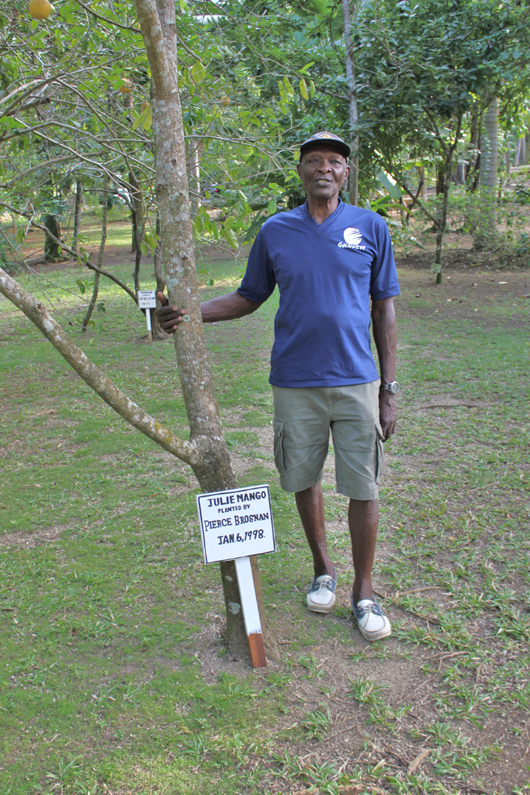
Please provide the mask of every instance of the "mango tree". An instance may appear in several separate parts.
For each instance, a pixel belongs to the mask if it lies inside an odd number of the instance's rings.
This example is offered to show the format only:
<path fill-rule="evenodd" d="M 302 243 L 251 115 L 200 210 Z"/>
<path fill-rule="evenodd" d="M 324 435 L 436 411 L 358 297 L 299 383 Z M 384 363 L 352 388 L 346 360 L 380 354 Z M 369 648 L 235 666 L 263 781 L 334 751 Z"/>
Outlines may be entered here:
<path fill-rule="evenodd" d="M 20 308 L 52 343 L 76 371 L 108 404 L 131 424 L 165 449 L 191 466 L 204 492 L 234 488 L 237 484 L 224 438 L 203 334 L 196 271 L 186 169 L 186 152 L 178 83 L 177 34 L 174 5 L 168 0 L 137 0 L 136 9 L 151 71 L 150 102 L 153 125 L 156 172 L 156 198 L 160 223 L 160 240 L 170 301 L 186 308 L 186 319 L 175 338 L 179 377 L 190 426 L 190 441 L 180 439 L 126 397 L 99 368 L 94 365 L 57 324 L 42 305 L 25 292 L 6 272 L 0 270 L 0 291 Z M 249 651 L 243 620 L 234 563 L 221 563 L 223 589 L 227 611 L 227 641 L 230 652 L 238 657 L 248 657 Z M 256 563 L 254 573 L 259 603 L 261 592 Z M 276 648 L 269 635 L 269 654 L 276 654 Z"/>

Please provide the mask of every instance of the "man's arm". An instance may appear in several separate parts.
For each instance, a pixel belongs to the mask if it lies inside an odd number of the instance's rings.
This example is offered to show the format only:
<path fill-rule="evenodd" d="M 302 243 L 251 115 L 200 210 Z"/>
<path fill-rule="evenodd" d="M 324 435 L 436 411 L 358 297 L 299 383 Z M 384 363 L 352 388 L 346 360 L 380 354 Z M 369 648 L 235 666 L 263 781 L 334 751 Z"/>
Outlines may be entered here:
<path fill-rule="evenodd" d="M 252 313 L 260 307 L 262 302 L 255 302 L 243 297 L 239 292 L 235 292 L 214 298 L 201 304 L 202 321 L 208 323 L 236 319 Z M 162 304 L 156 313 L 159 324 L 166 333 L 174 333 L 182 320 L 186 310 L 170 306 L 167 297 L 160 291 L 157 295 Z"/>
<path fill-rule="evenodd" d="M 396 374 L 397 342 L 397 331 L 395 311 L 393 298 L 372 302 L 372 324 L 374 340 L 376 345 L 379 360 L 381 379 L 384 383 L 389 383 L 395 380 Z M 387 391 L 380 391 L 379 400 L 380 421 L 385 441 L 395 432 L 397 420 L 397 407 L 396 396 Z"/>

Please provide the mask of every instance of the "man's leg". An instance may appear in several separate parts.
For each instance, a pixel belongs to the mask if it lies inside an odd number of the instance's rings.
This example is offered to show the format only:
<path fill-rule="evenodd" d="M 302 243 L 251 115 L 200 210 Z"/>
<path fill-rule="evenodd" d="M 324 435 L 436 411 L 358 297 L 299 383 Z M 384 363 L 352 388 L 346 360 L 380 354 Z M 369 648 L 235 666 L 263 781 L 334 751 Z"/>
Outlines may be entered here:
<path fill-rule="evenodd" d="M 379 518 L 378 499 L 362 501 L 351 499 L 348 514 L 355 576 L 353 584 L 352 597 L 352 605 L 360 632 L 368 641 L 374 641 L 389 636 L 391 632 L 391 625 L 382 608 L 375 601 L 373 594 L 371 580 Z"/>
<path fill-rule="evenodd" d="M 356 605 L 361 600 L 373 598 L 371 578 L 374 558 L 379 519 L 379 513 L 378 500 L 360 500 L 350 499 L 348 517 L 355 577 L 353 584 L 353 600 Z"/>
<path fill-rule="evenodd" d="M 315 578 L 327 574 L 334 578 L 334 568 L 327 549 L 323 494 L 321 484 L 316 484 L 295 494 L 296 502 L 298 510 L 309 546 L 313 557 Z"/>

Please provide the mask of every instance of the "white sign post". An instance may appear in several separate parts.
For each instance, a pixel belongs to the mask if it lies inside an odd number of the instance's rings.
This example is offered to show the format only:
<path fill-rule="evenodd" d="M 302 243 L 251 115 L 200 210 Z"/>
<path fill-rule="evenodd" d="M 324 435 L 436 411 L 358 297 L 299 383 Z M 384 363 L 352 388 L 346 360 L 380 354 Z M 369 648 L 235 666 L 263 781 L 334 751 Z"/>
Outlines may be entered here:
<path fill-rule="evenodd" d="M 269 488 L 266 484 L 252 487 L 197 495 L 197 503 L 205 563 L 234 560 L 242 605 L 243 614 L 253 667 L 266 667 L 266 660 L 259 613 L 251 566 L 250 556 L 273 552 L 276 548 Z"/>
<path fill-rule="evenodd" d="M 137 292 L 139 309 L 146 309 L 146 315 L 148 338 L 149 342 L 152 342 L 151 317 L 150 309 L 156 308 L 156 292 L 153 290 L 138 290 Z"/>

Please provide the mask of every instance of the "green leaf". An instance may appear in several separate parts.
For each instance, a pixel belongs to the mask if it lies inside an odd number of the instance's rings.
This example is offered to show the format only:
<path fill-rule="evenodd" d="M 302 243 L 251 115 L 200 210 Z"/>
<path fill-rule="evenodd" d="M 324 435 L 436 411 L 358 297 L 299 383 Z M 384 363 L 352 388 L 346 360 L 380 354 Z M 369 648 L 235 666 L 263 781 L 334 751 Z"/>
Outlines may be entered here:
<path fill-rule="evenodd" d="M 277 202 L 276 198 L 272 198 L 268 203 L 267 207 L 268 213 L 272 215 L 272 214 L 276 213 L 277 209 Z"/>
<path fill-rule="evenodd" d="M 305 78 L 301 78 L 299 84 L 300 88 L 300 92 L 302 96 L 305 100 L 309 100 L 309 94 L 307 89 L 307 85 L 304 79 Z"/>
<path fill-rule="evenodd" d="M 195 83 L 198 84 L 202 83 L 206 77 L 206 70 L 203 64 L 198 61 L 191 67 L 191 76 Z"/>
<path fill-rule="evenodd" d="M 148 231 L 144 233 L 144 240 L 147 246 L 153 251 L 157 248 L 158 241 L 157 235 L 154 232 Z"/>
<path fill-rule="evenodd" d="M 79 289 L 81 295 L 83 295 L 86 291 L 86 285 L 85 281 L 81 279 L 77 279 L 76 282 Z"/>
<path fill-rule="evenodd" d="M 399 199 L 401 196 L 401 191 L 394 181 L 387 173 L 381 169 L 377 172 L 376 177 L 380 183 L 387 191 L 390 196 L 394 199 Z"/>
<path fill-rule="evenodd" d="M 204 220 L 202 216 L 203 215 L 197 214 L 193 219 L 193 226 L 198 235 L 204 231 Z"/>
<path fill-rule="evenodd" d="M 312 61 L 307 64 L 303 66 L 300 70 L 301 75 L 302 74 L 305 74 L 309 68 L 315 64 L 315 61 Z"/>
<path fill-rule="evenodd" d="M 294 90 L 292 85 L 286 75 L 283 78 L 283 82 L 289 96 L 293 97 L 294 95 Z"/>
<path fill-rule="evenodd" d="M 223 235 L 229 244 L 232 248 L 237 249 L 238 247 L 238 241 L 236 236 L 232 229 L 228 227 L 223 227 Z"/>
<path fill-rule="evenodd" d="M 150 106 L 144 111 L 142 125 L 145 131 L 148 131 L 152 126 L 152 110 Z"/>

